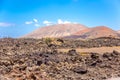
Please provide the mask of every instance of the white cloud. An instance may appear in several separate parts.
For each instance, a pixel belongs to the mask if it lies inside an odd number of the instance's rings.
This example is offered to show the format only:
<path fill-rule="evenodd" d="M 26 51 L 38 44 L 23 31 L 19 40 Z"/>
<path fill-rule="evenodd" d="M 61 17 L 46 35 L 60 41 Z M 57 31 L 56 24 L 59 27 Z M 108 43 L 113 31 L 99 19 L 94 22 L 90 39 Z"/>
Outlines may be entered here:
<path fill-rule="evenodd" d="M 0 22 L 0 27 L 8 27 L 16 25 L 11 23 Z"/>
<path fill-rule="evenodd" d="M 34 22 L 32 21 L 26 21 L 25 24 L 32 24 Z"/>
<path fill-rule="evenodd" d="M 59 18 L 57 23 L 60 24 L 68 24 L 72 22 L 65 20 L 67 21 L 64 21 L 60 19 Z"/>
<path fill-rule="evenodd" d="M 64 24 L 68 24 L 72 22 L 69 21 L 64 21 Z"/>
<path fill-rule="evenodd" d="M 33 26 L 40 27 L 40 24 L 33 24 L 35 25 Z"/>
<path fill-rule="evenodd" d="M 46 26 L 52 25 L 52 22 L 50 22 L 46 20 L 42 22 L 44 23 L 42 24 L 48 25 Z"/>
<path fill-rule="evenodd" d="M 71 24 L 69 23 L 78 24 L 75 22 L 70 22 L 72 21 L 58 19 L 57 22 L 58 23 L 54 23 L 52 22 L 47 20 L 43 21 L 43 24 L 47 26 L 49 26 L 55 24 Z M 32 21 L 26 21 L 25 24 L 31 24 L 37 27 L 41 26 L 37 19 L 33 19 Z"/>
<path fill-rule="evenodd" d="M 34 22 L 37 23 L 38 23 L 38 20 L 37 19 L 33 19 Z"/>
<path fill-rule="evenodd" d="M 58 19 L 58 24 L 63 24 L 64 22 L 60 19 Z"/>
<path fill-rule="evenodd" d="M 42 22 L 44 23 L 42 24 L 49 24 L 52 23 L 46 20 Z"/>
<path fill-rule="evenodd" d="M 32 24 L 38 27 L 39 26 L 41 25 L 38 24 L 38 20 L 36 19 L 31 20 L 33 21 L 27 21 L 24 23 L 28 25 Z"/>

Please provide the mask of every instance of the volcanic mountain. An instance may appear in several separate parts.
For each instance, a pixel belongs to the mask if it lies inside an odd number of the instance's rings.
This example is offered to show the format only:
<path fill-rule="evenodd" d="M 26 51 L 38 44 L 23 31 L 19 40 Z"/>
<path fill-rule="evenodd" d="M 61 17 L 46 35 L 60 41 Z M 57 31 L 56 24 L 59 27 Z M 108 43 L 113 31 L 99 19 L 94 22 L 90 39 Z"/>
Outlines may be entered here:
<path fill-rule="evenodd" d="M 120 30 L 118 31 L 117 31 L 120 35 Z"/>
<path fill-rule="evenodd" d="M 58 25 L 53 25 L 39 28 L 36 30 L 22 37 L 29 38 L 37 38 L 50 37 L 56 37 L 56 38 L 60 37 L 71 36 L 72 34 L 82 30 L 87 29 L 87 27 L 83 25 L 79 24 L 56 24 Z"/>
<path fill-rule="evenodd" d="M 65 37 L 67 38 L 92 38 L 105 37 L 119 37 L 119 34 L 115 31 L 105 26 L 96 26 L 98 27 L 88 28 L 81 31 L 79 31 L 70 36 Z"/>
<path fill-rule="evenodd" d="M 77 39 L 81 38 L 79 39 L 83 38 L 81 39 L 91 38 L 106 37 L 120 37 L 120 34 L 118 32 L 111 29 L 105 26 L 99 26 L 91 28 L 89 28 L 83 25 L 79 24 L 56 24 L 58 25 L 53 25 L 39 28 L 36 30 L 22 37 L 27 38 L 43 38 L 47 37 L 62 38 L 60 37 L 65 38 L 73 38 Z"/>

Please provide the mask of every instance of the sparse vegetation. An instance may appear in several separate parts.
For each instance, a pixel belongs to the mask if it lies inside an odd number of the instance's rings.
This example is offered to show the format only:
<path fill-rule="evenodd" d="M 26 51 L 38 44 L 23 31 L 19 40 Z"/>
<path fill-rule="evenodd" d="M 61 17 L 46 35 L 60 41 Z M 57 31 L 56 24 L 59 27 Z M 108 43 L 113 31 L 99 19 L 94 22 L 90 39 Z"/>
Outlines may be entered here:
<path fill-rule="evenodd" d="M 51 44 L 51 43 L 54 39 L 55 38 L 50 38 L 46 37 L 48 38 L 43 38 L 43 39 L 47 45 Z"/>
<path fill-rule="evenodd" d="M 62 40 L 54 39 L 18 39 L 7 38 L 3 39 L 0 39 L 0 80 L 47 80 L 106 80 L 107 78 L 116 77 L 120 77 L 119 75 L 120 75 L 119 71 L 120 67 L 119 65 L 120 63 L 120 52 L 114 50 L 114 51 L 108 53 L 104 53 L 100 54 L 91 52 L 89 54 L 87 51 L 78 53 L 76 50 L 76 47 L 82 48 L 95 47 L 99 45 L 104 46 L 118 46 L 119 42 L 120 39 L 116 38 L 99 38 L 85 41 L 81 40 L 68 40 L 60 39 Z M 74 48 L 70 50 L 65 52 L 60 51 L 56 50 L 62 47 L 65 48 L 69 48 L 73 47 Z M 53 48 L 52 48 L 45 44 L 50 44 L 54 44 L 57 46 Z M 62 45 L 58 45 L 55 43 L 51 43 L 54 42 L 60 42 L 61 44 Z"/>
<path fill-rule="evenodd" d="M 63 40 L 62 39 L 52 38 L 46 37 L 48 38 L 43 38 L 43 40 L 48 46 L 49 47 L 53 47 L 60 46 L 63 42 Z"/>

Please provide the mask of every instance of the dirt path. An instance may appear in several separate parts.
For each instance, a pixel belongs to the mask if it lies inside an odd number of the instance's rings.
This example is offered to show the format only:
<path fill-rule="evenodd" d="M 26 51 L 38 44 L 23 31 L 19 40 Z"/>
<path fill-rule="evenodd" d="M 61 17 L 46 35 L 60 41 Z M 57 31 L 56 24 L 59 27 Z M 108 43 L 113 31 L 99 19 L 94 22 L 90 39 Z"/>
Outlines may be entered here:
<path fill-rule="evenodd" d="M 112 52 L 114 50 L 118 51 L 119 53 L 120 51 L 120 46 L 116 46 L 118 47 L 105 47 L 93 48 L 76 48 L 76 51 L 79 52 L 92 52 L 99 53 Z M 58 49 L 58 51 L 65 52 L 69 52 L 67 51 L 71 49 L 69 49 Z"/>

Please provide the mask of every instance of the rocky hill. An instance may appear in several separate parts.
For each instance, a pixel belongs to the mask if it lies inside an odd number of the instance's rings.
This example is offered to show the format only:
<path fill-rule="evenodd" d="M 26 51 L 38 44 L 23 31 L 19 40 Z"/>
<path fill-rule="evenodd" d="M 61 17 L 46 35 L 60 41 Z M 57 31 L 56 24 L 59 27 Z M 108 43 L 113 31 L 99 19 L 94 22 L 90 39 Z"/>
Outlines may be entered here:
<path fill-rule="evenodd" d="M 105 37 L 111 37 L 109 36 L 114 37 L 120 37 L 120 34 L 118 32 L 111 29 L 105 26 L 100 26 L 89 28 L 83 25 L 79 24 L 56 24 L 58 25 L 53 25 L 39 28 L 36 30 L 30 33 L 23 36 L 21 37 L 28 38 L 40 38 L 38 39 L 47 37 L 62 38 L 69 38 L 84 39 L 92 38 Z"/>
<path fill-rule="evenodd" d="M 37 38 L 50 37 L 62 37 L 69 36 L 78 31 L 80 31 L 86 29 L 87 29 L 87 27 L 83 25 L 79 24 L 56 24 L 58 25 L 53 25 L 40 28 L 22 37 L 31 38 Z"/>
<path fill-rule="evenodd" d="M 120 30 L 118 31 L 117 31 L 120 35 Z"/>
<path fill-rule="evenodd" d="M 81 31 L 76 32 L 76 33 L 71 36 L 67 36 L 67 38 L 84 38 L 84 39 L 88 38 L 92 38 L 105 37 L 111 37 L 109 36 L 114 37 L 119 37 L 119 34 L 115 31 L 105 26 L 98 26 L 96 27 L 85 29 Z"/>

